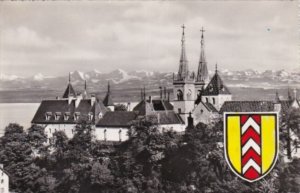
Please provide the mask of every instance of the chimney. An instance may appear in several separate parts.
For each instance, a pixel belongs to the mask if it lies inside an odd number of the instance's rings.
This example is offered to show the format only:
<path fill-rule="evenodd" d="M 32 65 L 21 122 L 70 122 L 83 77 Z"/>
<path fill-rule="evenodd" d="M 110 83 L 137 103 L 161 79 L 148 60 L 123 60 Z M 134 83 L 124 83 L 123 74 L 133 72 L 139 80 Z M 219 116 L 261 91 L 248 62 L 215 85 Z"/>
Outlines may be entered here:
<path fill-rule="evenodd" d="M 91 106 L 93 106 L 96 100 L 96 99 L 95 95 L 91 95 Z"/>
<path fill-rule="evenodd" d="M 162 87 L 161 86 L 159 87 L 160 91 L 160 99 L 162 99 Z"/>
<path fill-rule="evenodd" d="M 152 103 L 152 98 L 153 97 L 149 96 L 149 103 Z"/>
<path fill-rule="evenodd" d="M 189 116 L 187 119 L 188 119 L 188 127 L 190 128 L 194 127 L 194 121 L 192 115 L 191 117 L 191 113 L 190 111 Z"/>
<path fill-rule="evenodd" d="M 170 92 L 168 90 L 168 94 L 167 92 L 168 96 L 167 100 L 170 101 Z"/>
<path fill-rule="evenodd" d="M 167 90 L 165 86 L 164 89 L 164 99 L 167 99 Z"/>

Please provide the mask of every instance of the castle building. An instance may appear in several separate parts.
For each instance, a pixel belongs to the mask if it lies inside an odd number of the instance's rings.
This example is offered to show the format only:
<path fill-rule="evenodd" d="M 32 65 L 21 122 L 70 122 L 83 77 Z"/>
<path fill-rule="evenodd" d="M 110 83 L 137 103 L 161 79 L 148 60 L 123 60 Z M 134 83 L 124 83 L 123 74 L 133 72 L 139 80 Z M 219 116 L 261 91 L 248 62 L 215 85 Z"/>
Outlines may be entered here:
<path fill-rule="evenodd" d="M 0 164 L 0 193 L 9 193 L 9 177 L 7 173 L 8 172 L 5 172 L 2 164 Z"/>

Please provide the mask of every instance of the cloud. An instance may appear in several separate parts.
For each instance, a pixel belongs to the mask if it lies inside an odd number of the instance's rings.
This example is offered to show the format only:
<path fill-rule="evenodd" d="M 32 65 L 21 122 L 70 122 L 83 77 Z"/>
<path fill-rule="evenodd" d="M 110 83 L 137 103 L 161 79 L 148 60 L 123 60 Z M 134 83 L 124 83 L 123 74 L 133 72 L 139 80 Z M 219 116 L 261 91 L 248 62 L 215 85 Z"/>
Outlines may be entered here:
<path fill-rule="evenodd" d="M 40 72 L 47 75 L 65 74 L 69 71 L 79 70 L 86 71 L 97 69 L 104 72 L 119 68 L 126 70 L 177 71 L 180 51 L 181 25 L 186 24 L 186 43 L 187 55 L 191 69 L 195 70 L 199 59 L 200 47 L 200 27 L 205 26 L 205 49 L 210 69 L 213 69 L 217 61 L 221 69 L 246 69 L 250 67 L 257 70 L 270 69 L 280 69 L 283 65 L 287 69 L 293 69 L 298 60 L 297 53 L 298 47 L 297 6 L 297 2 L 269 1 L 260 2 L 216 1 L 178 1 L 122 2 L 118 1 L 106 2 L 80 2 L 4 2 L 0 8 L 0 23 L 1 33 L 0 50 L 1 54 L 0 65 L 2 71 L 15 70 L 14 74 L 31 75 Z M 20 71 L 20 66 L 27 69 Z"/>

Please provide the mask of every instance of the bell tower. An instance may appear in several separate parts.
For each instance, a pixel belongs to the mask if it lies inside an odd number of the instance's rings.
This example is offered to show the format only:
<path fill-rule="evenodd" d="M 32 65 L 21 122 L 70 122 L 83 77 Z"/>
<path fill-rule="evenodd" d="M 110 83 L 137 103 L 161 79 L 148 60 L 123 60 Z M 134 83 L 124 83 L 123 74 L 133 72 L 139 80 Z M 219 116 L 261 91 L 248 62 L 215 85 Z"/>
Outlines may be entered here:
<path fill-rule="evenodd" d="M 187 118 L 190 112 L 194 109 L 196 97 L 195 88 L 195 74 L 190 72 L 188 68 L 188 61 L 186 56 L 185 43 L 185 27 L 183 24 L 182 29 L 181 50 L 181 54 L 179 64 L 179 70 L 177 75 L 173 74 L 173 81 L 174 103 L 174 111 L 179 114 L 185 123 L 187 124 Z"/>

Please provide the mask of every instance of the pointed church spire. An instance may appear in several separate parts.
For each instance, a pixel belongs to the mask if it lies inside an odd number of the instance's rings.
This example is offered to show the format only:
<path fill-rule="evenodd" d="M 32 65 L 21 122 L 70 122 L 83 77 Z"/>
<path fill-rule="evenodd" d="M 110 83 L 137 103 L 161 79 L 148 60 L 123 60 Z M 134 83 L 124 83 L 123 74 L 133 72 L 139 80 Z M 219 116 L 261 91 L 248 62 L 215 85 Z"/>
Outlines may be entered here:
<path fill-rule="evenodd" d="M 206 59 L 205 55 L 204 44 L 204 33 L 205 31 L 203 27 L 202 26 L 201 33 L 201 45 L 200 58 L 198 67 L 197 78 L 197 82 L 205 82 L 207 81 L 209 77 L 208 76 L 208 72 Z"/>
<path fill-rule="evenodd" d="M 188 74 L 188 62 L 186 57 L 185 42 L 185 27 L 186 26 L 182 25 L 182 30 L 183 28 L 182 34 L 181 45 L 181 49 L 180 64 L 178 74 L 178 79 L 182 80 L 186 78 Z"/>
<path fill-rule="evenodd" d="M 290 88 L 288 86 L 288 100 L 291 101 L 293 100 L 293 96 L 292 98 L 290 91 Z"/>
<path fill-rule="evenodd" d="M 85 80 L 84 86 L 84 90 L 83 97 L 84 99 L 88 98 L 87 87 L 87 81 Z"/>
<path fill-rule="evenodd" d="M 111 95 L 110 88 L 110 84 L 108 80 L 107 91 L 107 93 L 103 101 L 103 103 L 106 107 L 109 106 L 114 106 L 114 105 Z"/>
<path fill-rule="evenodd" d="M 110 82 L 108 81 L 107 89 L 107 93 L 111 94 L 110 93 Z"/>
<path fill-rule="evenodd" d="M 71 81 L 71 72 L 69 72 L 69 80 L 68 85 L 62 97 L 63 98 L 76 97 L 76 93 L 72 86 Z"/>

